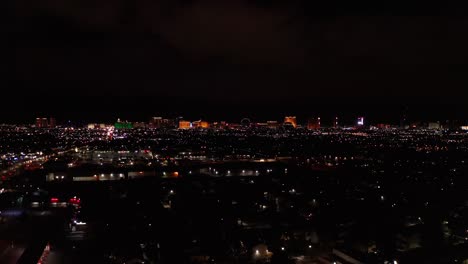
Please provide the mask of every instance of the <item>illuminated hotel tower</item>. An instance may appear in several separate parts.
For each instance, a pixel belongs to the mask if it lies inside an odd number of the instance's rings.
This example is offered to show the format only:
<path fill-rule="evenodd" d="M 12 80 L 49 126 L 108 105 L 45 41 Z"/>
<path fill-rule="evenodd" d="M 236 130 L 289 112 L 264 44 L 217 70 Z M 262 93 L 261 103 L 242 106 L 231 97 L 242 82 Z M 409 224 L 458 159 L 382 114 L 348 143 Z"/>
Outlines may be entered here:
<path fill-rule="evenodd" d="M 338 117 L 335 117 L 333 124 L 333 128 L 338 128 L 339 126 L 339 124 L 338 119 L 339 121 Z"/>
<path fill-rule="evenodd" d="M 56 126 L 56 119 L 52 117 L 49 118 L 49 122 L 48 124 L 50 128 L 55 128 Z"/>
<path fill-rule="evenodd" d="M 179 120 L 178 128 L 181 129 L 188 129 L 192 128 L 192 123 L 189 121 L 183 120 Z"/>
<path fill-rule="evenodd" d="M 309 120 L 307 127 L 309 129 L 320 129 L 321 125 L 321 119 L 322 118 L 319 117 Z"/>
<path fill-rule="evenodd" d="M 36 127 L 41 128 L 47 128 L 48 126 L 48 122 L 47 118 L 36 118 Z"/>
<path fill-rule="evenodd" d="M 286 116 L 284 120 L 285 125 L 286 124 L 291 124 L 295 129 L 297 126 L 297 121 L 296 116 Z"/>
<path fill-rule="evenodd" d="M 364 117 L 358 117 L 357 121 L 357 125 L 360 126 L 364 126 Z"/>

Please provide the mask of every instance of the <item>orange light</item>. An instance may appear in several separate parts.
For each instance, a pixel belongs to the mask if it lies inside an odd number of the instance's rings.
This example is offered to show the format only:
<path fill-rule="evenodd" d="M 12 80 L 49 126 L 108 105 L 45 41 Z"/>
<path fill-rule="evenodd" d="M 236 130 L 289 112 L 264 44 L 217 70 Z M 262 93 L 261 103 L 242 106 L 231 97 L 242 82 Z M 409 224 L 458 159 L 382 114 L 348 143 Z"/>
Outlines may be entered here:
<path fill-rule="evenodd" d="M 203 128 L 209 128 L 209 123 L 205 121 L 201 121 L 203 122 L 200 122 L 200 126 Z"/>
<path fill-rule="evenodd" d="M 179 129 L 190 129 L 191 127 L 191 122 L 189 121 L 185 121 L 181 120 L 180 122 L 179 120 Z"/>
<path fill-rule="evenodd" d="M 287 116 L 286 118 L 285 116 L 284 123 L 290 123 L 295 129 L 297 126 L 297 120 L 295 116 Z"/>

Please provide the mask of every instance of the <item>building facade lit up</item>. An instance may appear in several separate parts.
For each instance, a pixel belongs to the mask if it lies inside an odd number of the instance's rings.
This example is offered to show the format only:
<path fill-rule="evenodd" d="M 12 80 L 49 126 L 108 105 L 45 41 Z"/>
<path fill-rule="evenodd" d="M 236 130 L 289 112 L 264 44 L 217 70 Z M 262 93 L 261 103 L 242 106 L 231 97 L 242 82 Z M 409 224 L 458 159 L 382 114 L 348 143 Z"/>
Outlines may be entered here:
<path fill-rule="evenodd" d="M 193 126 L 192 125 L 190 121 L 183 120 L 179 120 L 178 128 L 181 129 L 189 129 Z"/>
<path fill-rule="evenodd" d="M 297 121 L 296 116 L 286 116 L 284 120 L 284 124 L 289 124 L 293 126 L 295 129 L 297 126 Z"/>

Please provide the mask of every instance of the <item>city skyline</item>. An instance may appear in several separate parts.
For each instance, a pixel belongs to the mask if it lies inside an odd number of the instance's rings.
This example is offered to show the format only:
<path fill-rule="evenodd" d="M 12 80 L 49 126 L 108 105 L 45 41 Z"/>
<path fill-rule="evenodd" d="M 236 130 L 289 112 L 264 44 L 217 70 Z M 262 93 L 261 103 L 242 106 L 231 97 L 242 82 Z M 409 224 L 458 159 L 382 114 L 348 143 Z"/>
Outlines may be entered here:
<path fill-rule="evenodd" d="M 194 120 L 203 119 L 210 121 L 218 120 L 236 122 L 245 117 L 255 120 L 279 120 L 288 115 L 294 115 L 303 120 L 317 116 L 327 119 L 339 116 L 345 120 L 353 120 L 357 116 L 364 116 L 373 123 L 399 123 L 401 118 L 405 115 L 413 121 L 436 121 L 457 120 L 461 122 L 468 122 L 468 110 L 463 103 L 449 103 L 443 100 L 433 101 L 424 97 L 414 98 L 410 100 L 381 101 L 380 98 L 357 99 L 338 97 L 314 98 L 279 102 L 275 101 L 265 101 L 242 103 L 225 103 L 204 98 L 154 97 L 124 97 L 110 96 L 108 97 L 74 97 L 73 101 L 65 97 L 56 97 L 38 98 L 34 101 L 25 100 L 13 102 L 6 102 L 0 106 L 3 113 L 0 117 L 0 122 L 7 123 L 29 123 L 32 117 L 56 117 L 61 123 L 70 120 L 76 122 L 112 122 L 119 118 L 138 121 L 145 121 L 154 116 L 166 116 L 174 118 L 181 116 Z"/>
<path fill-rule="evenodd" d="M 353 263 L 464 263 L 468 259 L 466 226 L 468 214 L 465 179 L 468 171 L 468 131 L 427 129 L 372 129 L 361 125 L 359 129 L 316 129 L 319 123 L 313 120 L 311 130 L 291 128 L 299 120 L 293 116 L 284 116 L 285 129 L 247 129 L 238 125 L 230 129 L 190 129 L 190 122 L 184 122 L 182 129 L 127 129 L 133 127 L 122 119 L 119 124 L 94 128 L 47 128 L 0 126 L 0 233 L 2 253 L 0 263 L 24 263 L 23 258 L 64 264 L 87 263 L 113 263 L 117 264 L 154 262 L 198 264 L 203 263 L 250 264 L 256 262 L 278 264 Z M 162 117 L 151 119 L 157 125 L 171 124 Z M 39 118 L 37 124 L 50 126 L 53 119 Z M 282 121 L 264 125 L 278 127 Z M 191 125 L 206 126 L 202 121 Z M 241 123 L 246 125 L 250 122 L 245 118 Z"/>
<path fill-rule="evenodd" d="M 88 0 L 66 1 L 7 0 L 0 3 L 2 15 L 0 53 L 2 67 L 0 113 L 0 264 L 334 264 L 468 264 L 468 76 L 468 4 L 447 2 L 348 1 L 276 0 Z"/>
<path fill-rule="evenodd" d="M 245 127 L 255 127 L 276 128 L 288 126 L 292 128 L 306 128 L 310 130 L 315 130 L 323 128 L 362 128 L 366 127 L 377 128 L 417 128 L 446 129 L 460 129 L 464 130 L 468 127 L 466 122 L 459 120 L 451 120 L 447 119 L 437 120 L 431 120 L 409 119 L 407 115 L 402 115 L 401 119 L 392 123 L 375 121 L 369 122 L 366 116 L 356 116 L 352 119 L 338 116 L 324 118 L 319 115 L 313 116 L 303 119 L 298 119 L 297 116 L 284 116 L 284 119 L 279 118 L 265 119 L 251 119 L 248 117 L 243 117 L 242 119 L 229 121 L 226 119 L 215 120 L 202 118 L 194 119 L 187 118 L 181 115 L 176 117 L 172 116 L 154 116 L 146 120 L 140 119 L 131 120 L 118 118 L 112 121 L 104 120 L 99 120 L 92 122 L 86 122 L 82 120 L 77 122 L 66 119 L 58 123 L 55 117 L 36 117 L 34 121 L 26 124 L 19 123 L 10 125 L 25 125 L 40 128 L 75 127 L 88 127 L 92 126 L 98 128 L 104 126 L 114 126 L 121 129 L 136 128 L 180 128 L 184 129 L 199 128 L 207 129 L 210 128 Z"/>

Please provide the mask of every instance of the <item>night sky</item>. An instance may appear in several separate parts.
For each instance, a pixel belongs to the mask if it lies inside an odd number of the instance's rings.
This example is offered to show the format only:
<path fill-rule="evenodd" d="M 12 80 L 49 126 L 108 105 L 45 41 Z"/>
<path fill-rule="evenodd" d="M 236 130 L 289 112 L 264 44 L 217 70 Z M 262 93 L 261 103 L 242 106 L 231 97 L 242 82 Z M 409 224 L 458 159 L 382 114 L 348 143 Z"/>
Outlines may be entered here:
<path fill-rule="evenodd" d="M 243 115 L 257 115 L 261 118 L 285 114 L 311 115 L 320 114 L 366 114 L 394 120 L 407 105 L 417 116 L 467 119 L 468 21 L 466 7 L 445 3 L 431 6 L 426 3 L 398 5 L 390 1 L 381 1 L 377 4 L 362 3 L 342 4 L 336 1 L 252 0 L 201 1 L 163 0 L 75 0 L 71 1 L 53 0 L 9 0 L 1 3 L 6 23 L 1 27 L 6 37 L 1 50 L 6 75 L 2 80 L 3 97 L 1 121 L 29 118 L 41 114 L 58 116 L 62 118 L 113 118 L 119 115 L 132 117 L 184 113 L 192 117 L 215 118 L 223 115 L 234 118 Z"/>

